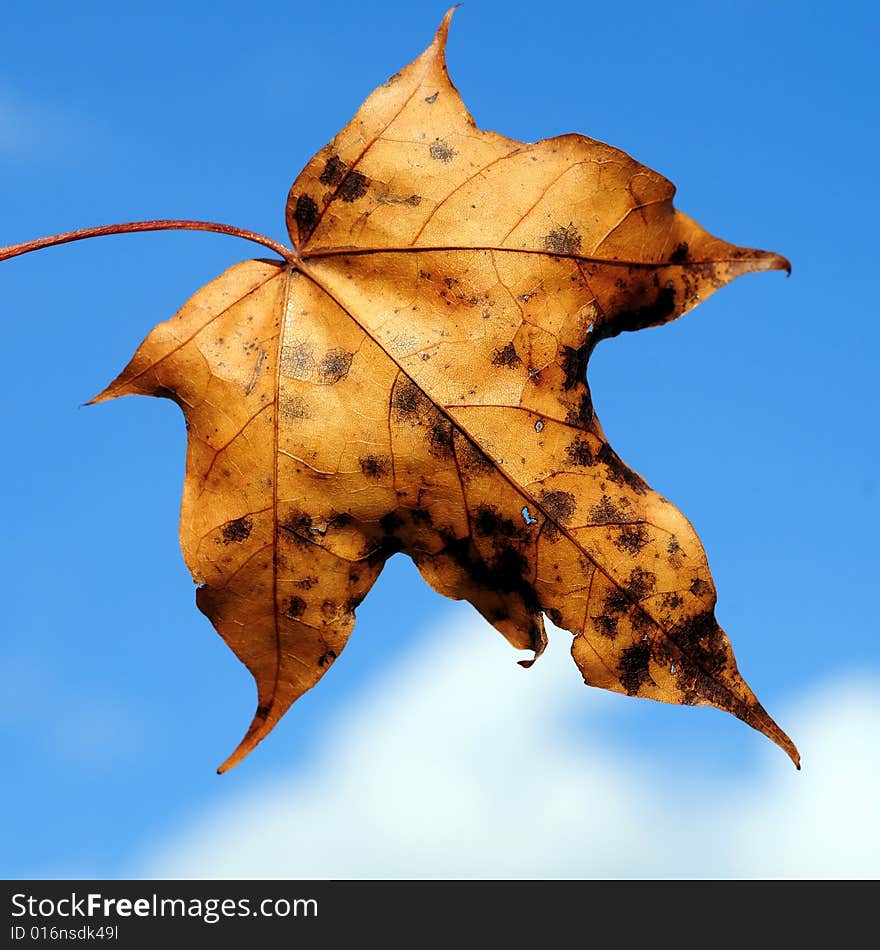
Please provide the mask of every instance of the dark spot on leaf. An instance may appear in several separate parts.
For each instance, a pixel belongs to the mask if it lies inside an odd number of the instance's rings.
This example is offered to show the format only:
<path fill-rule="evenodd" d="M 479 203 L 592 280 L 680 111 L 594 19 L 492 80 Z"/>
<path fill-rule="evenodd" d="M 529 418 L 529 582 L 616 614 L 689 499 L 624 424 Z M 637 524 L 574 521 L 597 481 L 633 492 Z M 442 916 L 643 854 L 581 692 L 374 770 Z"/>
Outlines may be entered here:
<path fill-rule="evenodd" d="M 706 661 L 701 657 L 682 651 L 681 657 L 676 660 L 676 686 L 684 694 L 681 702 L 686 705 L 693 705 L 703 701 L 730 710 L 738 709 L 737 714 L 746 713 L 742 717 L 748 722 L 750 718 L 751 707 L 745 707 L 731 696 L 730 692 L 722 688 L 716 678 L 721 666 Z"/>
<path fill-rule="evenodd" d="M 224 544 L 236 543 L 244 541 L 250 536 L 253 525 L 251 518 L 248 515 L 225 524 L 222 529 L 223 541 Z"/>
<path fill-rule="evenodd" d="M 597 455 L 597 461 L 607 466 L 609 471 L 608 476 L 609 480 L 616 484 L 624 484 L 638 494 L 643 494 L 647 491 L 648 487 L 644 480 L 627 466 L 622 461 L 607 443 L 603 443 Z"/>
<path fill-rule="evenodd" d="M 300 396 L 291 394 L 282 390 L 279 394 L 279 410 L 281 414 L 291 418 L 310 418 L 308 408 L 303 400 Z"/>
<path fill-rule="evenodd" d="M 513 342 L 509 342 L 501 349 L 496 348 L 493 355 L 492 360 L 493 365 L 512 367 L 521 363 L 521 360 L 517 353 Z"/>
<path fill-rule="evenodd" d="M 682 242 L 677 244 L 670 256 L 669 261 L 672 263 L 682 263 L 688 260 L 689 254 L 689 246 L 687 242 Z"/>
<path fill-rule="evenodd" d="M 650 647 L 646 644 L 639 644 L 624 649 L 619 664 L 619 681 L 628 695 L 636 695 L 649 678 L 649 663 L 651 656 Z"/>
<path fill-rule="evenodd" d="M 343 180 L 338 189 L 338 193 L 342 200 L 348 203 L 353 202 L 365 195 L 369 184 L 369 179 L 358 171 L 350 171 Z"/>
<path fill-rule="evenodd" d="M 657 625 L 653 619 L 645 610 L 640 607 L 634 607 L 630 615 L 630 623 L 635 631 L 645 631 Z"/>
<path fill-rule="evenodd" d="M 616 638 L 618 632 L 617 629 L 619 618 L 613 616 L 604 615 L 593 618 L 594 624 L 601 635 L 612 640 Z"/>
<path fill-rule="evenodd" d="M 334 348 L 325 355 L 318 368 L 321 383 L 327 385 L 334 384 L 347 375 L 350 369 L 354 354 L 339 348 Z"/>
<path fill-rule="evenodd" d="M 624 331 L 633 331 L 647 327 L 664 324 L 674 313 L 676 308 L 674 287 L 663 287 L 657 294 L 655 299 L 650 303 L 634 309 L 621 311 L 611 315 L 610 319 L 602 327 L 601 335 L 605 338 L 613 337 Z"/>
<path fill-rule="evenodd" d="M 564 254 L 573 254 L 581 249 L 581 237 L 574 224 L 570 223 L 567 227 L 558 227 L 550 231 L 544 238 L 544 248 L 555 253 Z"/>
<path fill-rule="evenodd" d="M 404 523 L 401 517 L 396 512 L 392 511 L 381 517 L 379 521 L 380 526 L 386 535 L 394 535 L 397 530 L 402 527 Z"/>
<path fill-rule="evenodd" d="M 519 536 L 519 530 L 513 521 L 500 515 L 497 510 L 487 505 L 479 505 L 474 520 L 474 527 L 477 534 L 484 537 L 503 537 L 510 538 Z"/>
<path fill-rule="evenodd" d="M 405 416 L 413 416 L 424 412 L 430 405 L 429 401 L 415 383 L 408 377 L 401 376 L 395 387 L 391 402 L 392 407 Z"/>
<path fill-rule="evenodd" d="M 500 551 L 490 566 L 495 589 L 510 592 L 521 589 L 523 578 L 528 575 L 530 569 L 526 557 L 516 548 L 509 546 L 504 546 Z M 532 591 L 532 599 L 534 602 L 534 595 Z"/>
<path fill-rule="evenodd" d="M 388 460 L 387 458 L 374 455 L 370 455 L 360 459 L 360 467 L 363 474 L 368 477 L 377 479 L 385 476 L 388 472 Z"/>
<path fill-rule="evenodd" d="M 591 348 L 585 344 L 578 348 L 563 346 L 562 351 L 562 367 L 565 374 L 565 380 L 562 388 L 567 391 L 578 385 L 586 383 L 586 370 Z"/>
<path fill-rule="evenodd" d="M 566 422 L 571 425 L 580 426 L 585 428 L 591 425 L 593 418 L 593 407 L 590 392 L 588 390 L 582 394 L 577 406 L 569 409 L 566 415 Z"/>
<path fill-rule="evenodd" d="M 328 159 L 322 172 L 319 178 L 320 182 L 326 185 L 336 187 L 343 179 L 348 167 L 337 155 L 333 155 Z"/>
<path fill-rule="evenodd" d="M 307 603 L 303 598 L 296 596 L 290 598 L 285 614 L 291 618 L 297 618 L 303 615 L 303 614 L 307 608 Z"/>
<path fill-rule="evenodd" d="M 330 666 L 334 662 L 338 655 L 331 648 L 321 655 L 317 661 L 320 668 L 325 668 Z"/>
<path fill-rule="evenodd" d="M 585 467 L 592 466 L 595 462 L 590 445 L 586 440 L 577 438 L 566 448 L 566 458 L 572 464 Z"/>
<path fill-rule="evenodd" d="M 438 138 L 431 145 L 429 149 L 430 155 L 432 159 L 448 163 L 457 155 L 457 152 L 452 148 L 443 140 Z"/>
<path fill-rule="evenodd" d="M 432 524 L 433 519 L 430 510 L 423 508 L 416 508 L 411 511 L 411 518 L 414 524 L 423 524 L 428 525 Z"/>
<path fill-rule="evenodd" d="M 444 550 L 458 565 L 464 569 L 475 584 L 485 590 L 518 595 L 525 606 L 530 612 L 536 612 L 539 608 L 539 603 L 533 587 L 527 578 L 530 570 L 528 562 L 521 552 L 506 544 L 496 547 L 496 556 L 489 564 L 485 561 L 470 538 L 459 539 L 447 537 Z"/>
<path fill-rule="evenodd" d="M 284 520 L 280 523 L 280 527 L 291 535 L 304 541 L 310 538 L 314 534 L 312 518 L 306 513 L 296 510 L 292 510 Z"/>
<path fill-rule="evenodd" d="M 661 600 L 661 607 L 670 610 L 677 610 L 684 602 L 682 598 L 678 593 L 673 592 L 671 593 L 666 593 Z"/>
<path fill-rule="evenodd" d="M 679 542 L 675 536 L 671 536 L 668 541 L 667 546 L 667 553 L 672 557 L 680 553 L 681 549 Z"/>
<path fill-rule="evenodd" d="M 576 508 L 576 502 L 574 496 L 570 493 L 562 491 L 554 491 L 542 495 L 540 501 L 543 508 L 549 516 L 558 522 L 568 523 L 573 515 Z"/>
<path fill-rule="evenodd" d="M 256 710 L 256 717 L 264 719 L 269 715 L 270 709 L 269 705 L 259 705 Z"/>
<path fill-rule="evenodd" d="M 451 423 L 446 418 L 440 417 L 434 423 L 431 428 L 430 447 L 431 454 L 437 457 L 448 457 L 451 451 L 453 440 L 453 432 Z"/>
<path fill-rule="evenodd" d="M 709 593 L 710 589 L 710 585 L 701 578 L 694 578 L 694 580 L 690 586 L 690 592 L 696 596 L 699 597 Z"/>
<path fill-rule="evenodd" d="M 315 360 L 310 343 L 303 341 L 295 341 L 282 346 L 280 360 L 282 374 L 300 380 L 309 380 L 315 367 Z"/>
<path fill-rule="evenodd" d="M 727 657 L 723 634 L 712 611 L 707 611 L 687 619 L 670 630 L 670 637 L 690 660 L 697 663 L 702 670 L 710 675 L 716 674 L 726 665 Z"/>
<path fill-rule="evenodd" d="M 626 584 L 626 588 L 635 600 L 641 600 L 653 591 L 656 585 L 657 580 L 656 575 L 639 567 L 632 569 L 630 576 Z"/>
<path fill-rule="evenodd" d="M 316 225 L 319 218 L 318 207 L 314 199 L 304 194 L 297 197 L 294 215 L 294 217 L 300 237 L 304 240 L 308 239 L 312 233 Z"/>
<path fill-rule="evenodd" d="M 626 520 L 626 515 L 619 506 L 610 499 L 608 495 L 603 495 L 600 502 L 590 508 L 589 517 L 591 523 L 596 525 L 617 523 Z"/>
<path fill-rule="evenodd" d="M 379 542 L 365 557 L 366 562 L 371 565 L 383 564 L 388 558 L 403 550 L 404 544 L 401 539 L 392 535 L 388 535 L 379 541 Z"/>
<path fill-rule="evenodd" d="M 172 389 L 164 385 L 157 385 L 152 392 L 152 396 L 159 398 L 165 398 L 169 399 L 182 407 L 184 407 L 177 393 Z"/>
<path fill-rule="evenodd" d="M 640 524 L 627 524 L 622 527 L 614 543 L 622 551 L 633 556 L 637 555 L 648 542 L 648 536 L 644 525 Z"/>
<path fill-rule="evenodd" d="M 304 578 L 297 582 L 297 586 L 308 591 L 318 583 L 318 578 L 315 576 L 309 576 Z"/>
<path fill-rule="evenodd" d="M 632 604 L 632 600 L 624 591 L 619 588 L 614 588 L 607 596 L 604 603 L 604 610 L 606 614 L 615 614 L 619 615 L 627 612 Z"/>

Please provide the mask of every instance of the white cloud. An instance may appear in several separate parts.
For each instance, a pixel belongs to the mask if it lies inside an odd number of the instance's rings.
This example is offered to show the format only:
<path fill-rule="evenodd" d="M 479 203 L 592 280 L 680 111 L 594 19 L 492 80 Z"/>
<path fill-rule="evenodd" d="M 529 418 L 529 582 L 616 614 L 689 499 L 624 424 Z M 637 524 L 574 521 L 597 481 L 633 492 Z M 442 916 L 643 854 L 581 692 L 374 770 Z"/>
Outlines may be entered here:
<path fill-rule="evenodd" d="M 797 774 L 775 747 L 768 746 L 760 766 L 734 779 L 699 784 L 613 750 L 601 738 L 601 725 L 572 733 L 565 718 L 584 713 L 586 691 L 567 653 L 567 635 L 558 632 L 549 652 L 527 673 L 513 663 L 510 649 L 481 620 L 469 618 L 437 630 L 424 647 L 404 659 L 339 716 L 322 743 L 318 759 L 305 770 L 279 777 L 174 830 L 132 872 L 150 877 L 438 878 L 443 877 L 860 877 L 880 873 L 880 826 L 877 807 L 878 767 L 872 753 L 880 727 L 877 681 L 869 677 L 840 678 L 807 695 L 782 721 L 794 723 L 806 768 Z M 615 700 L 591 689 L 587 706 L 597 721 Z"/>

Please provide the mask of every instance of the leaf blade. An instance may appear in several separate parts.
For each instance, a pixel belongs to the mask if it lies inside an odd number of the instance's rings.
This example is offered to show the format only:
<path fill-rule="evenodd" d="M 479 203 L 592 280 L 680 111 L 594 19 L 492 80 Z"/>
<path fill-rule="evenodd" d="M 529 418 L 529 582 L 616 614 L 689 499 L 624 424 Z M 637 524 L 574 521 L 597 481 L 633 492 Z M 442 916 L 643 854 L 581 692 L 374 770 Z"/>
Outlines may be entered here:
<path fill-rule="evenodd" d="M 426 581 L 445 596 L 469 600 L 514 646 L 539 656 L 546 644 L 542 613 L 573 634 L 572 655 L 587 683 L 629 695 L 724 708 L 777 742 L 798 765 L 798 753 L 740 676 L 729 641 L 714 617 L 716 595 L 704 551 L 689 521 L 614 454 L 595 415 L 585 373 L 593 350 L 602 338 L 670 322 L 742 273 L 791 267 L 779 254 L 734 246 L 715 237 L 673 207 L 672 183 L 617 149 L 576 134 L 525 144 L 477 128 L 447 74 L 444 53 L 451 10 L 427 51 L 372 95 L 339 135 L 310 161 L 290 189 L 286 220 L 297 249 L 286 265 L 246 261 L 197 293 L 174 320 L 155 328 L 121 376 L 96 401 L 131 392 L 172 397 L 186 414 L 190 438 L 180 534 L 185 558 L 200 586 L 197 603 L 257 680 L 258 706 L 250 728 L 221 771 L 238 763 L 340 654 L 354 625 L 354 612 L 390 556 L 401 550 L 412 557 Z"/>

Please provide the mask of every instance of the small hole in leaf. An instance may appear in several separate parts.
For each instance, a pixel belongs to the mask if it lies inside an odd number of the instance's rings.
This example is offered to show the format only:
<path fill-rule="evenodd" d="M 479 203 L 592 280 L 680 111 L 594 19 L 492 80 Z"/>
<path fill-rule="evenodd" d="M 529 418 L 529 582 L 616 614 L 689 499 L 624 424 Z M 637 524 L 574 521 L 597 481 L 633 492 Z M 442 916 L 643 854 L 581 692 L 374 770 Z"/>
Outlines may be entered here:
<path fill-rule="evenodd" d="M 543 421 L 539 420 L 535 423 L 534 429 L 535 427 L 535 431 L 540 433 L 543 429 L 544 425 Z"/>
<path fill-rule="evenodd" d="M 531 525 L 537 523 L 537 519 L 530 516 L 529 507 L 525 506 L 521 509 L 521 513 L 526 525 Z"/>
<path fill-rule="evenodd" d="M 674 674 L 676 671 L 676 665 L 673 663 L 670 667 L 670 673 Z"/>

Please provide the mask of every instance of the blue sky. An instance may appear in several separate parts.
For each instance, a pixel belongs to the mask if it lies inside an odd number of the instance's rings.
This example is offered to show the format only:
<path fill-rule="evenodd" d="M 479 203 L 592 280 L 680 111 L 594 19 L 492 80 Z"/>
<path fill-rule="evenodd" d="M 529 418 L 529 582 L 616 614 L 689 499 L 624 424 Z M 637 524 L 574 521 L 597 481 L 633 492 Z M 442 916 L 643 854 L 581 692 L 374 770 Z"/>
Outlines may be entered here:
<path fill-rule="evenodd" d="M 670 327 L 620 337 L 599 347 L 589 370 L 597 411 L 616 451 L 691 519 L 704 542 L 719 592 L 718 613 L 752 687 L 801 747 L 805 771 L 797 777 L 783 754 L 729 716 L 601 695 L 548 656 L 547 672 L 523 671 L 466 606 L 443 603 L 398 556 L 358 612 L 358 627 L 339 663 L 243 765 L 221 779 L 213 770 L 237 742 L 253 709 L 252 681 L 198 611 L 176 538 L 186 434 L 178 410 L 166 400 L 127 399 L 91 409 L 77 408 L 119 371 L 148 330 L 226 266 L 255 253 L 246 243 L 202 233 L 126 236 L 62 247 L 0 265 L 0 308 L 4 333 L 3 564 L 6 592 L 0 641 L 0 724 L 4 753 L 0 873 L 9 876 L 247 873 L 398 874 L 663 874 L 877 873 L 878 819 L 868 811 L 860 836 L 838 833 L 877 792 L 867 747 L 878 726 L 877 505 L 875 236 L 877 128 L 876 10 L 869 4 L 588 4 L 469 1 L 456 14 L 449 45 L 449 69 L 478 123 L 524 141 L 576 130 L 621 147 L 678 184 L 677 206 L 726 240 L 785 253 L 794 272 L 743 278 Z M 346 122 L 369 91 L 424 49 L 445 8 L 434 4 L 247 5 L 218 1 L 130 8 L 103 2 L 10 7 L 0 37 L 0 244 L 83 226 L 156 217 L 219 219 L 285 240 L 282 206 L 290 183 L 308 158 Z M 623 864 L 596 818 L 559 830 L 569 798 L 606 802 L 610 813 L 646 787 L 665 788 Z M 488 803 L 525 777 L 548 743 L 546 807 L 529 805 L 536 828 L 515 855 L 507 843 L 527 816 L 516 808 L 489 821 Z M 702 841 L 710 828 L 706 799 L 737 834 L 717 866 L 656 830 L 672 821 Z M 352 828 L 327 840 L 302 838 L 302 825 L 330 801 Z M 510 735 L 527 710 L 538 716 L 520 745 Z M 469 743 L 461 709 L 483 723 Z M 578 857 L 564 843 L 573 840 L 605 859 Z M 771 864 L 770 847 L 793 855 L 788 865 Z M 224 863 L 212 847 L 228 832 Z M 441 828 L 443 843 L 417 829 Z"/>

